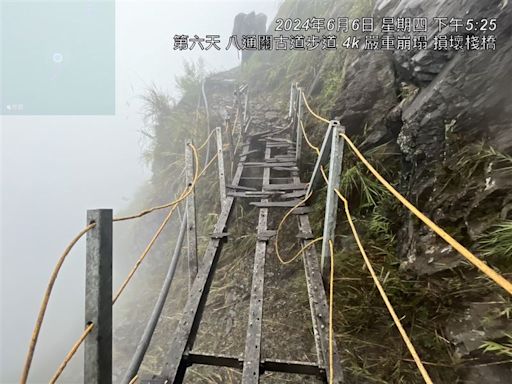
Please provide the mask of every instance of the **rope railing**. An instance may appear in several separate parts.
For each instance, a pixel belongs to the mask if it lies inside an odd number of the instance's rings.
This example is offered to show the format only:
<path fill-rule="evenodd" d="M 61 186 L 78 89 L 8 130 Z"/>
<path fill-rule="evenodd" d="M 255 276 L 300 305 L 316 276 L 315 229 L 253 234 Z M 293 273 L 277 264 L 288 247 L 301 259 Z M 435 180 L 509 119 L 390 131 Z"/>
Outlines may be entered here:
<path fill-rule="evenodd" d="M 369 260 L 363 247 L 356 229 L 353 223 L 348 206 L 348 202 L 346 198 L 342 196 L 338 189 L 335 189 L 336 194 L 344 202 L 346 216 L 363 258 L 366 265 L 397 328 L 421 374 L 426 384 L 432 384 L 432 381 L 421 360 L 412 342 L 405 331 L 378 278 Z M 333 356 L 334 334 L 333 318 L 334 300 L 334 245 L 332 240 L 328 239 L 330 259 L 329 286 L 329 350 L 329 383 L 333 383 Z M 275 245 L 276 255 L 282 264 L 287 264 L 295 260 L 298 256 L 302 254 L 302 250 L 290 260 L 284 261 L 280 255 L 278 243 L 278 235 L 282 225 L 292 212 L 299 206 L 304 203 L 311 197 L 311 193 L 289 210 L 283 217 L 278 226 L 275 239 Z M 312 144 L 306 132 L 302 120 L 297 121 L 300 126 L 305 140 L 309 147 L 320 157 L 320 152 L 319 148 Z M 320 172 L 326 185 L 328 185 L 328 178 L 323 168 L 324 167 L 320 167 Z M 309 246 L 319 241 L 324 240 L 322 236 L 308 243 Z"/>
<path fill-rule="evenodd" d="M 196 149 L 191 143 L 190 146 L 193 152 L 195 161 L 195 175 L 191 185 L 184 190 L 174 204 L 165 218 L 159 227 L 142 253 L 132 268 L 116 293 L 113 298 L 113 305 L 116 302 L 130 281 L 135 273 L 138 269 L 143 261 L 147 256 L 149 252 L 162 232 L 166 225 L 170 220 L 179 203 L 184 200 L 187 196 L 191 194 L 199 177 L 199 171 L 198 167 L 199 161 L 198 154 Z"/>
<path fill-rule="evenodd" d="M 139 267 L 165 226 L 178 206 L 178 203 L 184 200 L 181 195 L 181 197 L 175 201 L 177 202 L 173 207 L 160 226 L 157 231 L 153 236 L 150 242 L 135 264 L 130 272 L 123 282 L 115 295 L 114 294 L 112 305 L 114 305 Z M 78 339 L 77 343 L 72 347 L 61 365 L 53 376 L 57 379 L 64 369 L 60 370 L 60 367 L 67 365 L 67 362 L 71 359 L 78 349 L 77 344 L 79 346 L 84 342 L 87 335 L 91 330 L 86 329 Z M 195 176 L 196 181 L 192 184 L 196 185 L 199 178 L 204 174 L 217 158 L 218 154 L 215 154 L 205 167 Z M 182 195 L 186 192 L 184 191 Z"/>
<path fill-rule="evenodd" d="M 52 272 L 44 294 L 43 298 L 32 334 L 20 381 L 23 384 L 27 381 L 35 349 L 46 312 L 52 291 L 60 270 L 66 258 L 74 246 L 80 239 L 84 235 L 95 226 L 95 223 L 91 223 L 78 233 L 67 246 L 57 262 Z"/>
<path fill-rule="evenodd" d="M 366 266 L 385 304 L 387 309 L 391 316 L 402 338 L 414 360 L 426 384 L 431 384 L 433 383 L 411 340 L 403 327 L 399 318 L 375 272 L 371 263 L 365 251 L 355 226 L 350 212 L 347 199 L 342 195 L 338 189 L 334 189 L 339 198 L 344 203 L 344 210 L 350 227 Z"/>
<path fill-rule="evenodd" d="M 477 268 L 498 285 L 512 295 L 512 283 L 486 264 L 431 220 L 394 188 L 370 163 L 362 154 L 346 134 L 342 132 L 341 136 L 359 159 L 377 179 L 386 189 L 410 211 L 423 222 L 432 230 L 456 250 L 474 266 Z M 328 120 L 320 116 L 310 109 L 305 96 L 302 92 L 302 94 L 306 107 L 310 113 L 318 119 L 324 122 L 329 122 Z"/>
<path fill-rule="evenodd" d="M 49 382 L 51 384 L 55 384 L 58 379 L 68 364 L 74 356 L 78 349 L 84 341 L 87 336 L 93 331 L 94 324 L 90 322 L 81 335 L 78 339 L 74 344 L 52 377 Z"/>
<path fill-rule="evenodd" d="M 112 222 L 116 222 L 129 220 L 142 217 L 146 215 L 155 211 L 164 209 L 172 206 L 180 202 L 185 199 L 188 195 L 184 197 L 182 196 L 177 200 L 171 201 L 171 202 L 145 209 L 136 214 L 130 215 L 128 216 L 114 217 Z M 211 139 L 214 133 L 215 135 L 215 130 L 212 130 L 206 139 L 195 151 L 198 152 L 205 148 L 205 147 Z M 209 166 L 209 163 L 203 168 L 204 172 Z M 210 161 L 210 163 L 216 158 L 216 154 Z"/>
<path fill-rule="evenodd" d="M 457 251 L 472 264 L 498 285 L 512 295 L 512 283 L 486 264 L 431 220 L 395 189 L 368 161 L 361 153 L 350 139 L 344 133 L 342 136 L 352 150 L 361 161 L 386 189 L 410 211 L 438 235 Z"/>
<path fill-rule="evenodd" d="M 340 135 L 359 159 L 387 190 L 430 228 L 471 263 L 503 289 L 512 295 L 512 284 L 502 276 L 478 258 L 432 221 L 395 189 L 370 163 L 362 154 L 346 134 L 342 132 Z M 433 382 L 401 322 L 376 274 L 363 246 L 351 215 L 347 199 L 341 193 L 337 187 L 334 191 L 343 204 L 345 215 L 364 261 L 387 309 L 390 314 L 420 373 L 425 383 L 432 384 Z M 328 238 L 330 254 L 330 258 L 329 317 L 329 363 L 332 368 L 333 326 L 332 311 L 333 307 L 334 261 L 334 246 L 332 240 Z M 306 198 L 287 212 L 279 224 L 276 236 L 276 253 L 282 262 L 278 249 L 278 236 L 279 230 L 286 218 L 300 205 L 309 199 L 312 193 L 309 193 Z M 303 122 L 299 118 L 298 122 L 304 138 L 309 147 L 320 157 L 320 149 L 311 142 L 304 127 Z M 298 90 L 306 107 L 312 116 L 325 123 L 330 123 L 330 121 L 314 112 L 309 105 L 304 94 L 299 87 Z M 320 166 L 320 172 L 327 185 L 328 179 L 322 166 Z M 329 382 L 332 382 L 332 369 L 330 370 Z"/>
<path fill-rule="evenodd" d="M 169 203 L 144 210 L 136 214 L 128 216 L 114 217 L 111 222 L 124 221 L 142 217 L 152 212 L 170 207 L 172 207 L 170 211 L 124 281 L 113 298 L 113 305 L 127 286 L 127 285 L 165 227 L 179 203 L 186 199 L 192 192 L 198 180 L 206 171 L 211 165 L 218 155 L 213 156 L 204 168 L 199 173 L 198 168 L 198 152 L 205 147 L 212 137 L 215 131 L 212 132 L 197 150 L 191 143 L 190 146 L 194 155 L 196 174 L 191 185 L 184 190 L 177 199 Z M 32 334 L 20 379 L 20 384 L 24 384 L 27 382 L 35 350 L 53 288 L 62 266 L 70 252 L 79 240 L 88 232 L 97 225 L 93 222 L 88 225 L 75 236 L 66 247 L 63 253 L 58 260 L 53 270 L 46 288 L 35 325 Z M 93 324 L 89 324 L 68 353 L 52 378 L 53 382 L 58 379 L 68 362 L 74 355 L 87 336 L 92 330 Z"/>

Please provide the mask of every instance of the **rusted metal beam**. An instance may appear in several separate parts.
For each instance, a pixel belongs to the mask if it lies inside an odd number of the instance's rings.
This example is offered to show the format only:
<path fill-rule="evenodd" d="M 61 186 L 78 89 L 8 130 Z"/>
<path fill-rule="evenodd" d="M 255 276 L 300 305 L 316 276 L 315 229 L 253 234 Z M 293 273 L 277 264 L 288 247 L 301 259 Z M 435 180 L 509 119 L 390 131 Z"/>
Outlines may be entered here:
<path fill-rule="evenodd" d="M 326 372 L 326 381 L 327 381 L 331 367 L 329 367 L 329 351 L 330 347 L 329 338 L 329 311 L 328 302 L 318 260 L 317 252 L 315 247 L 311 246 L 304 251 L 303 258 L 308 293 L 317 357 L 317 365 Z M 328 384 L 344 384 L 344 377 L 336 341 L 332 340 L 333 366 L 333 382 Z M 306 246 L 312 236 L 312 232 L 307 210 L 298 215 L 298 223 L 300 234 L 307 234 L 300 239 L 302 247 Z M 301 182 L 296 172 L 292 174 L 294 182 Z"/>
<path fill-rule="evenodd" d="M 254 263 L 248 324 L 245 344 L 244 361 L 242 376 L 242 384 L 255 384 L 259 383 L 260 371 L 261 346 L 262 332 L 263 306 L 264 274 L 268 236 L 267 224 L 268 218 L 268 208 L 262 207 L 259 211 L 259 217 L 257 231 L 257 238 Z M 270 168 L 266 167 L 263 171 L 263 185 L 268 184 L 270 177 Z M 271 154 L 271 149 L 266 146 L 264 160 L 270 159 Z M 269 200 L 263 197 L 260 204 L 268 204 Z"/>

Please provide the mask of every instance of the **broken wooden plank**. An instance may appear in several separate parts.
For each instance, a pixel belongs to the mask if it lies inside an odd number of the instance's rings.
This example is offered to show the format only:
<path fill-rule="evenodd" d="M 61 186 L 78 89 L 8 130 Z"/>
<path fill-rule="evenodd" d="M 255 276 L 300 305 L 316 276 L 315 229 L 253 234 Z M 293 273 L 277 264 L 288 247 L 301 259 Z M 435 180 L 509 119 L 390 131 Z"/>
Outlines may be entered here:
<path fill-rule="evenodd" d="M 293 157 L 285 156 L 287 157 L 274 157 L 270 159 L 269 158 L 269 162 L 295 162 L 295 158 L 291 158 Z"/>
<path fill-rule="evenodd" d="M 277 202 L 251 202 L 250 205 L 253 205 L 257 207 L 262 208 L 267 207 L 265 208 L 276 207 L 293 207 L 301 202 L 301 200 L 289 200 L 291 201 Z"/>
<path fill-rule="evenodd" d="M 281 195 L 285 193 L 286 192 L 282 191 L 273 190 L 271 191 L 254 191 L 256 192 L 250 191 L 246 192 L 247 195 L 254 195 L 252 194 L 259 195 L 263 194 L 268 195 Z"/>
<path fill-rule="evenodd" d="M 261 152 L 260 150 L 256 149 L 252 150 L 251 150 L 246 153 L 245 156 L 249 156 L 248 155 Z"/>
<path fill-rule="evenodd" d="M 314 239 L 314 236 L 312 232 L 300 232 L 295 236 L 300 239 L 309 240 Z"/>
<path fill-rule="evenodd" d="M 289 147 L 290 145 L 289 143 L 275 142 L 276 143 L 272 143 L 268 144 L 269 148 L 278 148 Z M 267 140 L 262 140 L 260 141 L 264 142 Z"/>
<path fill-rule="evenodd" d="M 273 193 L 265 192 L 253 193 L 251 194 L 247 192 L 228 192 L 228 194 L 226 195 L 230 196 L 242 198 L 258 198 L 269 197 L 275 194 Z"/>
<path fill-rule="evenodd" d="M 227 232 L 213 232 L 210 236 L 210 238 L 215 239 L 221 239 L 229 236 L 229 233 Z"/>
<path fill-rule="evenodd" d="M 276 162 L 272 163 L 268 162 L 247 162 L 243 165 L 248 168 L 261 167 L 267 167 L 271 168 L 276 167 L 292 167 L 296 165 L 296 163 L 294 162 Z"/>
<path fill-rule="evenodd" d="M 257 240 L 262 241 L 267 241 L 271 239 L 272 237 L 276 236 L 277 232 L 278 231 L 272 230 L 268 230 L 259 232 L 258 231 Z"/>
<path fill-rule="evenodd" d="M 278 166 L 272 168 L 276 171 L 290 171 L 288 172 L 297 171 L 297 172 L 299 171 L 298 167 L 276 167 Z"/>
<path fill-rule="evenodd" d="M 278 138 L 270 137 L 266 139 L 271 142 L 275 142 L 291 144 L 294 143 L 291 140 L 283 138 Z"/>
<path fill-rule="evenodd" d="M 288 177 L 273 177 L 269 180 L 279 182 L 285 181 L 289 181 L 291 179 Z M 251 177 L 247 176 L 249 177 L 242 177 L 241 180 L 261 180 L 261 177 Z"/>
<path fill-rule="evenodd" d="M 304 183 L 292 183 L 288 184 L 271 184 L 263 185 L 263 190 L 299 190 L 307 188 L 308 185 Z"/>
<path fill-rule="evenodd" d="M 243 186 L 227 185 L 226 188 L 230 189 L 246 191 L 257 191 L 257 189 L 255 188 Z"/>
<path fill-rule="evenodd" d="M 292 213 L 292 214 L 296 215 L 300 215 L 307 214 L 313 212 L 313 208 L 308 206 L 302 206 L 304 207 L 299 207 L 293 210 Z"/>
<path fill-rule="evenodd" d="M 298 190 L 280 195 L 281 200 L 282 199 L 297 198 L 304 197 L 306 193 L 306 190 Z"/>
<path fill-rule="evenodd" d="M 272 133 L 272 130 L 264 130 L 266 131 L 253 132 L 248 134 L 249 137 L 251 138 L 255 138 L 261 136 L 268 135 L 266 134 Z"/>

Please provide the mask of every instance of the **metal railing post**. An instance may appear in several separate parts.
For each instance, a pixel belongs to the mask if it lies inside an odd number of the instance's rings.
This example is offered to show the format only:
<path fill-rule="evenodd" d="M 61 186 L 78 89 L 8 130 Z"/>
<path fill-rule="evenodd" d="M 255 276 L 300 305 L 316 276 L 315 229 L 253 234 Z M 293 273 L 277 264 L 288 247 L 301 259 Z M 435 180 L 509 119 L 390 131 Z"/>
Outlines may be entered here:
<path fill-rule="evenodd" d="M 295 85 L 292 81 L 290 88 L 290 92 L 289 109 L 288 118 L 292 118 L 292 116 L 294 109 Z"/>
<path fill-rule="evenodd" d="M 187 238 L 188 250 L 189 289 L 189 292 L 197 274 L 198 268 L 197 241 L 196 219 L 195 198 L 195 188 L 192 188 L 192 192 L 187 196 L 186 203 Z M 185 148 L 185 171 L 187 188 L 193 187 L 192 185 L 195 173 L 193 155 L 191 147 L 190 148 L 191 141 L 187 141 Z"/>
<path fill-rule="evenodd" d="M 295 83 L 294 102 L 293 104 L 294 106 L 292 113 L 293 113 L 292 127 L 291 138 L 296 138 L 297 132 L 296 132 L 298 124 L 299 124 L 298 117 L 298 104 L 300 95 L 298 83 Z"/>
<path fill-rule="evenodd" d="M 240 132 L 244 131 L 243 130 L 244 125 L 242 119 L 243 121 L 243 118 L 242 113 L 243 115 L 242 106 L 240 86 L 237 90 L 236 95 L 236 99 L 237 109 L 238 119 L 240 126 Z"/>
<path fill-rule="evenodd" d="M 330 255 L 329 240 L 334 241 L 336 222 L 336 216 L 338 205 L 338 198 L 334 190 L 335 188 L 339 188 L 341 178 L 343 151 L 343 146 L 344 142 L 340 134 L 346 130 L 340 125 L 339 121 L 333 120 L 330 123 L 332 128 L 331 151 L 330 157 L 326 204 L 324 223 L 321 259 L 321 270 L 324 280 L 329 275 L 330 267 Z"/>
<path fill-rule="evenodd" d="M 112 209 L 107 209 L 87 210 L 87 224 L 95 223 L 94 227 L 87 233 L 86 246 L 86 273 L 85 296 L 85 322 L 86 326 L 92 323 L 93 327 L 91 332 L 85 340 L 84 353 L 84 384 L 112 384 Z"/>
<path fill-rule="evenodd" d="M 234 152 L 235 148 L 232 131 L 230 128 L 230 115 L 226 113 L 226 115 L 224 121 L 224 128 L 229 141 L 229 165 L 228 169 L 229 173 L 229 179 L 231 183 L 233 176 L 234 162 L 235 154 Z"/>
<path fill-rule="evenodd" d="M 219 182 L 220 193 L 221 205 L 221 209 L 224 205 L 226 200 L 226 188 L 225 173 L 223 153 L 222 132 L 220 127 L 216 128 L 217 153 L 218 155 L 217 160 L 218 164 Z"/>
<path fill-rule="evenodd" d="M 248 113 L 249 115 L 248 106 L 248 102 L 249 98 L 248 94 L 248 90 L 246 87 L 245 94 L 245 98 L 243 116 L 243 125 L 245 126 L 248 120 Z"/>
<path fill-rule="evenodd" d="M 303 136 L 301 127 L 301 123 L 303 111 L 302 102 L 303 102 L 302 97 L 302 88 L 298 88 L 297 90 L 298 96 L 297 116 L 296 135 L 296 162 L 298 163 L 300 159 L 302 147 L 302 140 Z"/>

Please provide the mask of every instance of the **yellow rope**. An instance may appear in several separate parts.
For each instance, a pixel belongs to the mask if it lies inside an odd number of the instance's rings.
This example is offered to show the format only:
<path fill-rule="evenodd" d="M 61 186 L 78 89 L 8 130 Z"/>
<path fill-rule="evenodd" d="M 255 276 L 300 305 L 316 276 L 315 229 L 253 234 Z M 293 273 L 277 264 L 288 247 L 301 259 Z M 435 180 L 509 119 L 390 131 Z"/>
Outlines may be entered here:
<path fill-rule="evenodd" d="M 190 144 L 194 154 L 196 170 L 195 176 L 191 186 L 182 193 L 178 199 L 169 203 L 144 210 L 134 215 L 118 217 L 113 218 L 113 222 L 123 221 L 141 217 L 154 211 L 171 207 L 171 210 L 132 269 L 113 299 L 113 305 L 123 291 L 144 258 L 145 258 L 159 235 L 171 217 L 178 204 L 186 198 L 192 191 L 197 181 L 206 171 L 217 157 L 217 154 L 213 157 L 200 173 L 198 173 L 198 152 L 202 150 L 210 140 L 216 130 L 212 130 L 204 142 L 196 149 L 194 145 Z M 35 349 L 53 287 L 63 263 L 69 253 L 78 240 L 86 233 L 95 226 L 94 222 L 85 228 L 71 241 L 62 254 L 53 270 L 42 301 L 34 329 L 30 341 L 29 347 L 20 379 L 20 384 L 26 384 L 28 377 Z M 79 339 L 72 348 L 60 366 L 53 378 L 54 382 L 60 375 L 63 370 L 78 348 L 92 329 L 93 324 L 90 324 Z"/>
<path fill-rule="evenodd" d="M 464 257 L 481 271 L 488 277 L 505 290 L 512 295 L 512 283 L 510 282 L 482 261 L 426 216 L 403 196 L 381 175 L 378 172 L 361 153 L 347 135 L 342 133 L 341 135 L 356 155 L 376 178 L 383 184 L 386 189 L 390 192 L 407 208 L 413 213 L 430 228 L 461 254 Z"/>
<path fill-rule="evenodd" d="M 329 123 L 330 121 L 320 116 L 313 111 L 310 107 L 307 101 L 306 97 L 302 91 L 301 90 L 301 94 L 305 104 L 310 113 L 315 117 L 321 121 L 326 122 L 324 123 Z"/>
<path fill-rule="evenodd" d="M 320 157 L 320 152 L 319 148 L 311 143 L 305 130 L 302 120 L 300 120 L 300 124 L 303 134 L 304 137 L 309 147 L 315 151 L 318 157 L 319 155 Z"/>
<path fill-rule="evenodd" d="M 166 225 L 170 220 L 172 216 L 178 205 L 174 204 L 167 215 L 161 224 L 140 256 L 119 288 L 113 297 L 112 304 L 115 304 L 119 297 L 122 293 L 143 261 L 146 257 Z M 182 200 L 182 197 L 186 197 L 184 192 L 178 200 Z"/>
<path fill-rule="evenodd" d="M 164 209 L 173 206 L 177 204 L 186 198 L 187 196 L 179 196 L 181 197 L 174 201 L 167 203 L 163 205 L 153 207 L 140 212 L 140 213 L 128 216 L 117 217 L 113 218 L 113 222 L 116 222 L 129 220 L 142 217 L 149 213 L 154 212 L 154 211 Z"/>
<path fill-rule="evenodd" d="M 67 355 L 54 376 L 56 380 L 57 379 L 69 361 L 74 355 L 79 346 L 81 345 L 90 331 L 91 330 L 86 329 L 82 335 L 75 344 Z M 126 286 L 140 264 L 143 259 L 139 258 L 136 264 L 128 276 L 123 283 L 121 287 L 116 294 L 113 300 L 113 304 L 114 304 Z M 206 171 L 217 157 L 216 153 L 209 162 L 198 175 L 197 170 L 191 187 L 192 189 L 199 179 Z M 171 212 L 175 210 L 177 206 L 176 202 L 168 216 L 170 218 Z M 136 381 L 138 377 L 138 374 L 132 379 L 132 383 Z M 195 156 L 196 168 L 197 169 L 197 163 L 199 157 Z M 155 239 L 156 234 L 152 240 L 153 244 Z M 147 250 L 149 251 L 150 246 L 148 244 Z M 162 223 L 161 228 L 166 224 Z M 194 151 L 193 147 L 194 154 L 198 153 Z M 182 194 L 187 192 L 185 190 Z M 179 198 L 177 202 L 181 201 Z M 165 221 L 165 223 L 169 220 Z M 145 254 L 147 255 L 147 251 Z M 143 252 L 144 258 L 145 256 Z"/>
<path fill-rule="evenodd" d="M 200 152 L 207 144 L 208 143 L 215 132 L 215 130 L 211 130 L 211 131 L 207 138 L 197 149 L 198 152 Z"/>
<path fill-rule="evenodd" d="M 426 384 L 431 384 L 433 383 L 430 377 L 416 351 L 411 341 L 403 327 L 378 278 L 366 253 L 357 232 L 350 213 L 347 199 L 340 193 L 338 189 L 334 189 L 334 190 L 343 203 L 346 216 L 359 249 L 363 257 L 365 263 L 379 292 L 403 339 L 417 366 Z"/>
<path fill-rule="evenodd" d="M 216 153 L 209 162 L 203 169 L 199 174 L 198 178 L 202 177 L 203 175 L 214 161 L 218 156 L 218 153 Z"/>
<path fill-rule="evenodd" d="M 297 208 L 304 203 L 311 197 L 312 193 L 310 194 L 300 201 L 285 214 L 278 225 L 276 232 L 275 242 L 274 243 L 276 254 L 281 264 L 285 265 L 290 263 L 294 261 L 303 251 L 303 249 L 296 254 L 295 256 L 290 259 L 285 261 L 281 256 L 279 249 L 279 234 L 282 226 L 286 220 L 293 212 Z M 304 126 L 300 120 L 300 124 L 306 141 L 310 147 L 316 151 L 318 155 L 320 154 L 319 149 L 312 144 L 309 140 L 305 131 Z M 310 243 L 306 245 L 306 248 L 322 239 L 321 237 L 314 240 Z"/>
<path fill-rule="evenodd" d="M 300 201 L 285 214 L 279 223 L 276 232 L 274 247 L 278 258 L 281 263 L 281 264 L 285 265 L 290 263 L 293 261 L 301 254 L 302 250 L 297 253 L 294 257 L 289 260 L 285 260 L 281 257 L 279 249 L 279 234 L 282 226 L 286 220 L 292 213 L 298 207 L 306 202 L 312 194 L 311 192 L 310 194 Z M 314 240 L 317 241 L 318 239 Z"/>
<path fill-rule="evenodd" d="M 129 384 L 132 384 L 136 383 L 136 382 L 138 378 L 138 374 L 137 374 L 130 380 Z"/>
<path fill-rule="evenodd" d="M 142 217 L 149 213 L 170 207 L 182 201 L 182 200 L 177 200 L 161 205 L 149 208 L 142 211 L 136 214 L 127 216 L 117 217 L 113 218 L 114 222 L 124 221 Z M 209 141 L 215 132 L 213 129 L 207 138 L 196 150 L 199 152 L 202 150 Z M 200 174 L 199 177 L 207 170 L 213 161 L 217 157 L 217 153 L 203 169 Z"/>
<path fill-rule="evenodd" d="M 348 202 L 341 194 L 338 189 L 334 189 L 338 196 L 343 201 L 345 208 L 345 212 L 355 238 L 362 255 L 376 285 L 401 335 L 425 381 L 428 384 L 433 384 L 411 341 L 402 326 L 399 319 L 377 277 L 362 245 L 352 220 L 348 207 Z M 333 382 L 334 375 L 333 368 L 333 342 L 334 338 L 333 331 L 333 311 L 334 261 L 334 249 L 332 240 L 329 238 L 329 245 L 331 265 L 330 272 L 329 303 L 329 384 Z M 306 132 L 302 121 L 300 121 L 301 128 L 305 139 L 309 147 L 315 151 L 319 157 L 320 154 L 319 149 L 311 143 Z M 329 121 L 315 114 L 309 107 L 303 95 L 306 106 L 313 115 L 323 121 L 328 123 Z M 323 167 L 320 167 L 320 171 L 325 182 L 327 183 L 328 179 Z"/>
<path fill-rule="evenodd" d="M 191 194 L 199 177 L 198 160 L 199 162 L 197 151 L 193 144 L 189 144 L 193 152 L 195 164 L 195 175 L 191 185 L 184 190 L 171 208 L 169 212 L 159 227 L 142 253 L 114 296 L 113 299 L 113 303 L 114 305 L 139 267 L 142 262 L 146 257 L 156 241 L 159 236 L 171 218 L 178 205 L 179 202 L 183 200 L 189 195 Z"/>
<path fill-rule="evenodd" d="M 69 362 L 75 354 L 78 349 L 90 332 L 92 332 L 94 325 L 93 323 L 90 323 L 85 329 L 82 334 L 65 357 L 63 361 L 56 371 L 52 377 L 49 382 L 51 384 L 55 384 L 58 379 Z"/>
<path fill-rule="evenodd" d="M 368 161 L 361 153 L 344 132 L 341 135 L 356 155 L 376 178 L 383 184 L 386 189 L 390 192 L 405 206 L 430 228 L 456 250 L 472 264 L 476 267 L 488 277 L 505 290 L 512 295 L 512 283 L 482 261 L 456 240 L 426 216 L 395 189 Z M 329 123 L 329 121 L 313 112 L 308 104 L 304 92 L 302 94 L 305 104 L 310 113 L 321 121 Z"/>
<path fill-rule="evenodd" d="M 35 348 L 48 304 L 52 289 L 62 265 L 67 256 L 73 247 L 82 236 L 95 226 L 95 223 L 91 223 L 78 234 L 69 244 L 59 259 L 53 271 L 46 289 L 38 316 L 31 339 L 26 359 L 20 380 L 20 384 L 25 384 L 27 380 L 31 365 Z M 140 214 L 132 217 L 128 217 L 113 219 L 113 221 L 119 221 L 141 216 L 154 210 L 163 208 L 169 206 L 174 206 L 150 242 L 132 270 L 114 297 L 113 305 L 128 283 L 140 264 L 147 254 L 165 225 L 169 220 L 172 213 L 176 208 L 178 203 L 188 196 L 191 192 L 198 180 L 206 171 L 217 157 L 217 153 L 199 174 L 197 170 L 198 160 L 197 150 L 191 145 L 194 155 L 196 167 L 196 171 L 192 186 L 183 191 L 179 198 L 171 203 L 144 211 Z M 92 323 L 86 329 L 82 335 L 69 352 L 54 376 L 56 380 L 69 361 L 92 328 Z"/>
<path fill-rule="evenodd" d="M 283 260 L 278 254 L 278 257 L 281 263 L 284 265 L 288 264 L 292 262 L 296 259 L 301 255 L 302 255 L 304 251 L 314 244 L 324 239 L 322 238 L 324 237 L 320 237 L 308 242 L 303 248 L 301 245 L 301 250 L 298 251 L 292 258 L 288 260 Z"/>
<path fill-rule="evenodd" d="M 28 378 L 29 373 L 35 349 L 46 311 L 52 290 L 61 268 L 66 258 L 75 244 L 77 243 L 80 238 L 95 226 L 95 223 L 91 223 L 78 233 L 67 246 L 55 265 L 46 288 L 35 325 L 32 334 L 20 381 L 20 384 L 25 384 Z"/>

